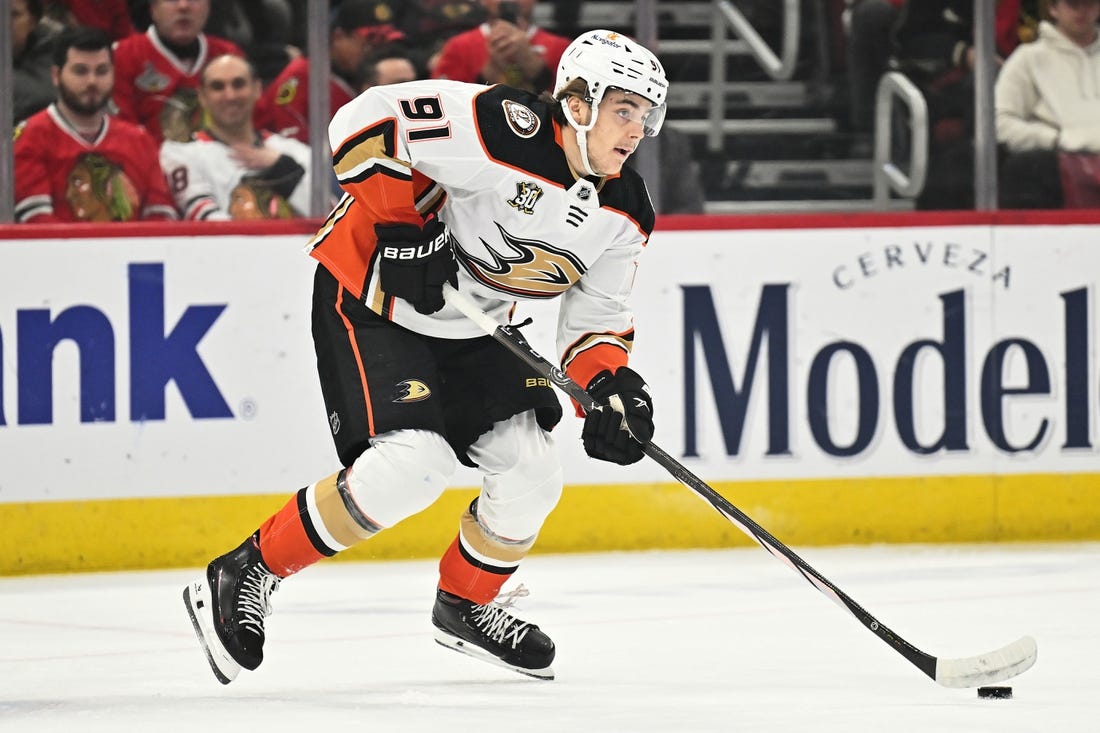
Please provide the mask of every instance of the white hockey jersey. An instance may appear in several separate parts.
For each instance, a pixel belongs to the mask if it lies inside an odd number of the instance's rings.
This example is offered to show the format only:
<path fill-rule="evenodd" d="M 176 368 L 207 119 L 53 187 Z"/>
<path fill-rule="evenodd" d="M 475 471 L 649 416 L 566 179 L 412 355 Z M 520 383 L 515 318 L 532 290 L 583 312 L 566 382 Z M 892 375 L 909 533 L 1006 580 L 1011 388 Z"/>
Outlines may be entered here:
<path fill-rule="evenodd" d="M 654 226 L 654 213 L 646 188 L 637 173 L 625 167 L 619 176 L 601 179 L 576 176 L 565 158 L 560 127 L 551 117 L 550 106 L 531 94 L 505 86 L 484 86 L 444 80 L 428 80 L 372 88 L 339 110 L 329 128 L 335 172 L 346 194 L 311 242 L 308 250 L 351 292 L 378 314 L 413 331 L 442 338 L 473 338 L 484 333 L 451 306 L 428 316 L 419 313 L 409 304 L 380 290 L 374 222 L 421 222 L 433 212 L 448 226 L 459 265 L 459 288 L 503 324 L 516 301 L 561 297 L 557 341 L 562 367 L 583 386 L 600 370 L 625 365 L 633 342 L 633 317 L 628 303 L 637 261 Z"/>
<path fill-rule="evenodd" d="M 161 165 L 178 208 L 185 220 L 221 220 L 263 218 L 272 219 L 307 215 L 310 207 L 310 149 L 305 143 L 268 132 L 258 133 L 257 143 L 288 157 L 293 163 L 282 161 L 264 172 L 250 171 L 232 158 L 230 147 L 205 131 L 199 131 L 190 142 L 164 141 L 160 151 Z"/>

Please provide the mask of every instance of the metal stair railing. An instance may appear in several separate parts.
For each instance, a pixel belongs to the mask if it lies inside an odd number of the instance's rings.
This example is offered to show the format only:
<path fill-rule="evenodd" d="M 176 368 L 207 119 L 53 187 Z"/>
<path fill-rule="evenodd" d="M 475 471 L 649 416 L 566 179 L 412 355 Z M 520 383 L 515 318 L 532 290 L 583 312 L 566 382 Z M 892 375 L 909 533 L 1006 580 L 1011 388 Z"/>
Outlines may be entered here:
<path fill-rule="evenodd" d="M 929 131 L 927 103 L 922 93 L 905 75 L 898 72 L 888 72 L 882 76 L 878 85 L 875 116 L 875 142 L 873 163 L 873 197 L 876 207 L 884 208 L 889 205 L 892 192 L 906 199 L 914 199 L 922 192 L 926 179 L 928 162 Z M 893 146 L 893 123 L 896 106 L 900 102 L 907 107 L 911 141 L 908 173 L 904 172 L 891 158 Z"/>
<path fill-rule="evenodd" d="M 801 18 L 799 0 L 783 0 L 784 14 L 781 57 L 777 55 L 746 18 L 730 0 L 715 0 L 711 41 L 710 78 L 711 90 L 708 120 L 711 124 L 707 138 L 708 149 L 719 150 L 722 146 L 725 89 L 726 83 L 726 57 L 732 45 L 726 31 L 731 30 L 740 38 L 743 45 L 769 77 L 776 81 L 788 81 L 794 72 L 797 61 Z M 736 51 L 743 52 L 742 44 L 737 44 Z"/>

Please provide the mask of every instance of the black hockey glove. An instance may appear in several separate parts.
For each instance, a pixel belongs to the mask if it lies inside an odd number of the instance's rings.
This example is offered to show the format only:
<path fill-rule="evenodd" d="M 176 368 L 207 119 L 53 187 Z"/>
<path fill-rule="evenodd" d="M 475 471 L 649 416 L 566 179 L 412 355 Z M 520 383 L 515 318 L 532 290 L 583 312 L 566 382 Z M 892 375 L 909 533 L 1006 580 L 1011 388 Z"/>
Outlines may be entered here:
<path fill-rule="evenodd" d="M 374 224 L 378 243 L 381 287 L 386 293 L 407 300 L 421 314 L 431 314 L 441 309 L 445 304 L 442 288 L 447 281 L 457 287 L 457 265 L 446 228 L 442 222 L 433 218 L 426 222 L 423 228 L 405 223 Z"/>
<path fill-rule="evenodd" d="M 608 369 L 598 373 L 588 385 L 587 391 L 594 400 L 604 406 L 587 414 L 582 432 L 582 439 L 586 453 L 591 457 L 624 465 L 635 463 L 643 457 L 643 445 L 651 440 L 654 432 L 652 400 L 648 388 L 640 376 L 626 366 L 618 368 L 614 375 Z"/>

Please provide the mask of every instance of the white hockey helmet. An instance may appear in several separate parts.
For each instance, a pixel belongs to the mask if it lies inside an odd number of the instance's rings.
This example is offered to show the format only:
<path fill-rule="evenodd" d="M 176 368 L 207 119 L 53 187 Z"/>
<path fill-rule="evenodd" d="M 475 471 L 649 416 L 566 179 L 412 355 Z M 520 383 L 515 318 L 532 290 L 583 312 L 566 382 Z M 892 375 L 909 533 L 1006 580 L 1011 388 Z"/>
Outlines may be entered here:
<path fill-rule="evenodd" d="M 578 131 L 591 129 L 595 121 L 596 111 L 607 89 L 614 88 L 642 96 L 654 105 L 642 122 L 645 136 L 655 136 L 661 128 L 665 116 L 668 85 L 663 66 L 654 54 L 635 41 L 617 32 L 606 30 L 595 30 L 584 33 L 571 42 L 562 55 L 557 72 L 554 90 L 555 97 L 572 79 L 581 78 L 587 82 L 593 113 L 588 125 L 580 128 L 567 112 L 567 118 Z"/>

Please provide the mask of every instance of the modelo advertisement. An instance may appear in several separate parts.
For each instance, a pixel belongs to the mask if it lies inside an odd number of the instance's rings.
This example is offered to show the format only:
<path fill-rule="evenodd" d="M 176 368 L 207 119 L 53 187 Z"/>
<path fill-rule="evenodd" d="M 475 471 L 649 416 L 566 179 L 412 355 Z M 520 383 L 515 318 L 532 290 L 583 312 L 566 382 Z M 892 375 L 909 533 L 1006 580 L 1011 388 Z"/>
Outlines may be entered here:
<path fill-rule="evenodd" d="M 632 364 L 647 380 L 655 397 L 656 442 L 706 480 L 1064 473 L 1100 471 L 1094 444 L 1097 420 L 1095 278 L 1100 269 L 1095 226 L 982 226 L 750 231 L 657 231 L 639 263 L 635 285 L 636 339 Z M 302 251 L 305 235 L 0 241 L 0 502 L 287 492 L 331 473 L 337 466 L 316 378 L 309 320 L 313 262 Z M 580 423 L 569 409 L 555 433 L 570 484 L 669 482 L 668 473 L 648 460 L 627 468 L 586 459 L 579 443 Z M 553 361 L 556 308 L 552 303 L 519 308 L 530 342 Z M 475 486 L 477 472 L 461 469 L 453 485 Z"/>

